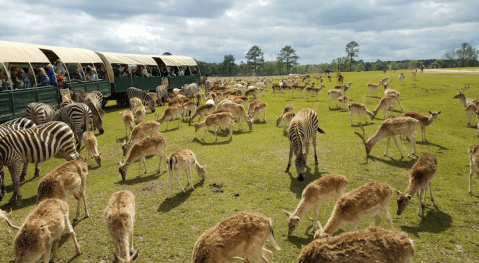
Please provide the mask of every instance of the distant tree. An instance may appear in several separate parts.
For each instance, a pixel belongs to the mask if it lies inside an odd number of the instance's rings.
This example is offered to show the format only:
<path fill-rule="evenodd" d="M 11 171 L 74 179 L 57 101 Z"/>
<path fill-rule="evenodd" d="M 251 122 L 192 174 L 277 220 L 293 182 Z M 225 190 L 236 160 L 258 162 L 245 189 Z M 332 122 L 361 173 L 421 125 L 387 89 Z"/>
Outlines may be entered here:
<path fill-rule="evenodd" d="M 365 70 L 364 64 L 360 63 L 357 63 L 355 67 L 356 67 L 356 71 L 361 72 Z"/>
<path fill-rule="evenodd" d="M 348 70 L 351 71 L 352 69 L 352 65 L 355 61 L 354 62 L 354 57 L 358 57 L 357 53 L 359 52 L 359 44 L 357 43 L 358 42 L 352 41 L 346 45 L 346 49 L 347 57 L 349 60 L 350 69 Z"/>
<path fill-rule="evenodd" d="M 234 73 L 234 68 L 235 64 L 234 62 L 235 60 L 234 55 L 230 54 L 224 56 L 224 61 L 222 62 L 223 72 L 227 75 L 235 74 Z"/>
<path fill-rule="evenodd" d="M 259 66 L 263 66 L 264 64 L 264 54 L 261 50 L 257 45 L 252 46 L 246 55 L 247 63 L 250 68 L 252 68 L 253 72 L 256 72 L 258 67 Z"/>
<path fill-rule="evenodd" d="M 412 60 L 408 62 L 408 67 L 411 68 L 409 67 L 414 67 L 418 68 L 420 66 L 420 62 L 416 60 Z"/>
<path fill-rule="evenodd" d="M 473 66 L 477 60 L 478 55 L 476 50 L 475 47 L 473 47 L 468 43 L 465 42 L 461 44 L 461 48 L 459 48 L 456 52 L 458 61 L 459 61 L 461 67 L 469 66 Z"/>
<path fill-rule="evenodd" d="M 449 52 L 448 50 L 441 58 L 441 59 L 447 61 L 448 63 L 448 67 L 453 67 L 455 66 L 456 52 L 454 48 L 451 48 L 453 49 Z"/>
<path fill-rule="evenodd" d="M 434 62 L 429 65 L 433 68 L 442 68 L 444 63 L 442 60 L 435 60 Z"/>
<path fill-rule="evenodd" d="M 169 52 L 164 52 L 163 55 L 168 56 L 173 55 Z"/>
<path fill-rule="evenodd" d="M 286 68 L 286 74 L 289 74 L 289 70 L 293 65 L 297 65 L 297 61 L 299 58 L 300 57 L 295 54 L 295 50 L 292 47 L 288 45 L 281 49 L 279 55 L 278 53 L 277 59 L 282 61 L 285 64 Z"/>

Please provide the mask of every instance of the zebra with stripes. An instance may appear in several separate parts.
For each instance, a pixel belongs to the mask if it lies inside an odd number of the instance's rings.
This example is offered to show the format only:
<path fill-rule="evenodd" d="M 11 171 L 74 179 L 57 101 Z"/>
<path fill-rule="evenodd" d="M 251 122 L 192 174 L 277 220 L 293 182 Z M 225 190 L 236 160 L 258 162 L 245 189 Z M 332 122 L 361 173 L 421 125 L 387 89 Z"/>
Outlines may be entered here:
<path fill-rule="evenodd" d="M 26 110 L 26 117 L 31 120 L 37 125 L 43 124 L 46 123 L 52 119 L 58 109 L 54 106 L 49 104 L 37 102 L 33 102 L 33 103 L 28 104 Z"/>
<path fill-rule="evenodd" d="M 61 121 L 69 125 L 70 128 L 75 131 L 74 135 L 77 145 L 77 150 L 79 150 L 81 146 L 81 142 L 83 133 L 87 130 L 88 121 L 91 116 L 92 118 L 92 113 L 89 106 L 83 103 L 70 103 L 61 108 L 53 118 L 53 121 Z"/>
<path fill-rule="evenodd" d="M 298 175 L 298 181 L 304 181 L 304 171 L 309 150 L 310 139 L 312 138 L 313 142 L 314 151 L 315 165 L 318 165 L 318 162 L 316 150 L 316 132 L 325 133 L 318 125 L 318 117 L 316 112 L 308 107 L 299 111 L 292 119 L 289 126 L 288 137 L 290 144 L 289 161 L 285 172 L 288 173 L 291 165 L 291 160 L 293 153 L 296 157 L 295 164 Z"/>
<path fill-rule="evenodd" d="M 31 128 L 36 126 L 34 122 L 28 119 L 24 118 L 17 118 L 4 123 L 0 124 L 0 139 L 4 137 L 11 132 L 26 129 Z M 6 192 L 3 184 L 4 177 L 4 173 L 3 169 L 0 169 L 0 180 L 2 183 L 0 183 L 0 191 L 2 194 L 6 194 Z M 25 164 L 22 171 L 21 177 L 21 181 L 23 181 L 26 175 L 27 171 L 28 164 L 26 162 Z M 35 177 L 39 176 L 38 166 L 35 173 Z"/>
<path fill-rule="evenodd" d="M 20 182 L 20 177 L 21 167 L 23 163 L 40 163 L 49 159 L 59 152 L 67 161 L 72 160 L 82 160 L 74 145 L 74 134 L 68 125 L 62 122 L 52 121 L 51 122 L 33 127 L 29 129 L 14 131 L 8 134 L 0 140 L 0 169 L 6 166 L 9 170 L 11 175 L 14 188 L 14 192 L 10 201 L 16 200 L 20 202 L 22 198 L 19 190 Z M 0 201 L 3 197 L 3 193 L 0 193 Z"/>
<path fill-rule="evenodd" d="M 153 114 L 155 111 L 155 101 L 144 91 L 140 89 L 134 87 L 130 87 L 127 91 L 128 100 L 129 102 L 131 98 L 136 97 L 140 99 L 145 106 L 147 105 Z"/>
<path fill-rule="evenodd" d="M 100 134 L 102 134 L 104 133 L 102 117 L 102 111 L 104 116 L 104 111 L 101 110 L 96 107 L 90 98 L 87 98 L 84 103 L 89 107 L 91 114 L 90 116 L 89 114 L 89 120 L 92 119 L 93 128 L 98 129 Z M 89 121 L 88 124 L 90 123 Z"/>

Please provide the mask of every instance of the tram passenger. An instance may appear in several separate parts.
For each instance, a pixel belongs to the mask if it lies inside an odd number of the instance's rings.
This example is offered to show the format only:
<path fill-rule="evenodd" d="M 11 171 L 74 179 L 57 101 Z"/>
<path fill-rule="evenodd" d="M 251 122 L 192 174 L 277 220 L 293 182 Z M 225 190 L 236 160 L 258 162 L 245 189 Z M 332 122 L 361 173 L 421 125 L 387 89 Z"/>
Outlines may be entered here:
<path fill-rule="evenodd" d="M 6 74 L 5 75 L 5 70 L 2 68 L 0 68 L 0 80 L 1 82 L 0 91 L 7 90 L 8 88 L 8 83 L 7 85 L 8 78 Z"/>
<path fill-rule="evenodd" d="M 136 69 L 132 69 L 131 72 L 131 76 L 134 77 L 139 77 L 138 73 L 137 73 Z"/>
<path fill-rule="evenodd" d="M 94 81 L 98 80 L 98 75 L 96 71 L 96 69 L 92 68 L 90 72 L 90 78 L 93 82 Z"/>
<path fill-rule="evenodd" d="M 27 89 L 32 88 L 32 87 L 31 83 L 28 77 L 23 69 L 20 69 L 19 72 L 18 76 L 22 81 L 22 87 L 20 88 Z"/>
<path fill-rule="evenodd" d="M 180 68 L 179 72 L 179 76 L 184 76 L 184 73 L 183 68 Z"/>
<path fill-rule="evenodd" d="M 58 58 L 55 62 L 56 68 L 60 69 L 60 75 L 64 75 L 66 70 L 65 69 L 64 65 L 63 67 L 63 62 L 59 59 Z"/>
<path fill-rule="evenodd" d="M 142 75 L 141 73 L 142 77 L 148 77 L 149 74 L 147 69 L 146 66 L 142 66 L 141 69 L 142 67 L 141 71 Z"/>
<path fill-rule="evenodd" d="M 120 64 L 117 64 L 115 68 L 113 68 L 113 72 L 115 77 L 120 77 L 121 73 Z"/>
<path fill-rule="evenodd" d="M 48 86 L 50 85 L 50 81 L 48 76 L 43 68 L 39 68 L 38 71 L 38 75 L 37 84 L 40 86 Z"/>
<path fill-rule="evenodd" d="M 53 70 L 53 66 L 50 64 L 49 64 L 45 67 L 47 68 L 46 73 L 49 78 L 50 82 L 50 85 L 56 86 L 57 85 L 55 75 Z"/>
<path fill-rule="evenodd" d="M 73 74 L 71 76 L 71 81 L 74 82 L 79 82 L 83 81 L 83 78 L 80 72 L 80 67 L 76 67 Z"/>
<path fill-rule="evenodd" d="M 191 73 L 189 67 L 186 67 L 186 69 L 184 75 L 188 76 L 192 74 Z"/>
<path fill-rule="evenodd" d="M 63 88 L 64 85 L 63 80 L 63 75 L 61 74 L 61 70 L 58 68 L 55 69 L 57 83 L 59 88 Z"/>

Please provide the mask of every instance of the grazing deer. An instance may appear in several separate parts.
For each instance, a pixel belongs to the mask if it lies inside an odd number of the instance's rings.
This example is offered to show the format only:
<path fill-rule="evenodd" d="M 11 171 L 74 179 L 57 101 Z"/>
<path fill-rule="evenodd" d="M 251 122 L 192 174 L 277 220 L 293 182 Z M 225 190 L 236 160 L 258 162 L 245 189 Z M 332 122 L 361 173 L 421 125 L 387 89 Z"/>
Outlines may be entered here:
<path fill-rule="evenodd" d="M 159 120 L 157 116 L 157 122 L 161 125 L 164 121 L 165 123 L 166 120 L 167 124 L 166 130 L 168 130 L 168 125 L 170 120 L 173 120 L 174 123 L 176 118 L 178 118 L 178 124 L 176 124 L 176 127 L 179 128 L 181 124 L 182 127 L 182 120 L 183 112 L 186 111 L 186 108 L 180 104 L 173 104 L 175 105 L 170 106 L 166 109 L 162 118 L 160 119 Z"/>
<path fill-rule="evenodd" d="M 348 182 L 345 176 L 337 174 L 329 174 L 313 181 L 303 190 L 301 199 L 295 211 L 292 213 L 285 211 L 284 212 L 288 219 L 288 236 L 292 235 L 299 225 L 301 217 L 306 214 L 309 209 L 314 206 L 313 230 L 321 228 L 321 225 L 317 218 L 319 211 L 320 204 L 328 200 L 340 198 L 343 195 Z"/>
<path fill-rule="evenodd" d="M 332 214 L 324 228 L 318 230 L 314 235 L 314 239 L 328 237 L 332 235 L 341 225 L 350 225 L 349 233 L 350 232 L 356 231 L 357 227 L 361 220 L 370 218 L 374 218 L 376 226 L 379 226 L 381 221 L 379 214 L 384 215 L 388 220 L 391 230 L 392 228 L 392 220 L 388 210 L 388 202 L 393 192 L 392 188 L 387 184 L 380 182 L 370 182 L 350 192 L 343 194 L 337 201 Z"/>
<path fill-rule="evenodd" d="M 469 98 L 466 99 L 464 94 L 462 93 L 465 91 L 468 89 L 469 89 L 469 84 L 466 88 L 466 86 L 457 93 L 453 98 L 455 99 L 459 99 L 461 103 L 462 103 L 466 110 L 468 109 L 469 105 L 473 104 L 474 105 L 479 108 L 479 99 L 475 99 Z M 471 113 L 472 112 L 468 111 L 468 124 L 466 125 L 470 125 Z M 476 125 L 479 124 L 479 123 L 476 122 Z"/>
<path fill-rule="evenodd" d="M 250 117 L 253 121 L 254 122 L 258 119 L 260 118 L 261 112 L 263 112 L 263 122 L 265 122 L 265 117 L 267 105 L 267 103 L 261 103 L 257 105 L 253 108 L 253 109 L 251 113 Z"/>
<path fill-rule="evenodd" d="M 204 137 L 203 135 L 202 140 L 204 140 L 204 138 L 209 130 L 210 127 L 213 126 L 215 127 L 215 141 L 217 141 L 217 131 L 218 125 L 223 125 L 229 129 L 229 139 L 232 140 L 232 134 L 234 127 L 232 123 L 232 113 L 228 112 L 219 112 L 221 113 L 212 114 L 207 116 L 203 122 L 195 124 L 195 134 L 201 127 L 206 127 Z M 238 105 L 241 106 L 243 105 Z"/>
<path fill-rule="evenodd" d="M 135 201 L 133 193 L 127 190 L 122 190 L 112 194 L 107 207 L 104 213 L 105 220 L 109 233 L 113 240 L 116 249 L 114 253 L 115 261 L 121 263 L 131 263 L 135 261 L 139 253 L 139 248 L 134 253 L 133 240 L 133 233 L 135 218 Z"/>
<path fill-rule="evenodd" d="M 87 131 L 83 133 L 83 135 L 82 139 L 85 145 L 85 159 L 87 164 L 89 164 L 89 160 L 91 156 L 94 158 L 99 167 L 101 167 L 101 152 L 98 152 L 98 143 L 96 138 L 92 131 Z"/>
<path fill-rule="evenodd" d="M 383 118 L 386 118 L 386 112 L 388 112 L 388 117 L 393 117 L 393 109 L 397 98 L 396 95 L 392 94 L 388 94 L 381 98 L 381 99 L 377 107 L 372 111 L 375 117 L 382 108 L 384 111 Z"/>
<path fill-rule="evenodd" d="M 431 116 L 428 117 L 419 113 L 413 112 L 408 112 L 404 114 L 404 116 L 411 117 L 418 120 L 421 130 L 422 140 L 427 142 L 425 130 L 426 126 L 428 126 L 432 124 L 432 123 L 437 117 L 441 112 L 442 111 L 436 112 L 428 111 L 428 112 Z"/>
<path fill-rule="evenodd" d="M 470 163 L 469 183 L 469 194 L 471 194 L 471 182 L 473 170 L 474 168 L 479 169 L 479 145 L 473 145 L 468 148 L 468 152 Z M 479 170 L 475 173 L 479 176 Z"/>
<path fill-rule="evenodd" d="M 85 162 L 78 160 L 71 160 L 58 167 L 43 177 L 40 181 L 37 190 L 37 205 L 44 200 L 53 198 L 57 198 L 66 202 L 71 194 L 78 200 L 76 215 L 74 221 L 78 220 L 80 213 L 80 206 L 81 200 L 83 200 L 85 211 L 85 218 L 89 218 L 89 215 L 86 203 L 86 196 L 85 192 L 86 184 L 86 178 L 88 174 L 88 167 Z"/>
<path fill-rule="evenodd" d="M 400 85 L 404 85 L 405 83 L 405 75 L 401 72 L 399 76 L 398 77 Z"/>
<path fill-rule="evenodd" d="M 412 80 L 417 80 L 416 77 L 416 71 L 412 71 L 411 74 Z"/>
<path fill-rule="evenodd" d="M 348 97 L 346 96 L 341 96 L 341 97 L 337 99 L 341 104 L 341 108 L 342 110 L 346 110 L 347 106 L 346 108 L 346 105 L 348 101 Z"/>
<path fill-rule="evenodd" d="M 431 183 L 436 175 L 437 171 L 437 160 L 435 155 L 425 153 L 427 154 L 422 154 L 412 168 L 409 181 L 409 185 L 404 194 L 396 190 L 396 192 L 399 196 L 397 200 L 398 208 L 397 215 L 401 215 L 402 213 L 409 204 L 410 201 L 416 193 L 420 201 L 418 213 L 419 218 L 423 214 L 423 210 L 425 206 L 427 190 L 429 186 L 430 192 L 431 201 L 434 202 L 432 191 Z"/>
<path fill-rule="evenodd" d="M 292 104 L 287 104 L 284 108 L 281 116 L 277 118 L 276 126 L 280 126 L 279 125 L 281 122 L 284 114 L 288 112 L 294 112 L 294 105 Z"/>
<path fill-rule="evenodd" d="M 194 153 L 190 150 L 178 150 L 178 151 L 171 153 L 167 159 L 166 157 L 166 163 L 168 168 L 169 174 L 169 186 L 167 200 L 170 196 L 173 178 L 174 173 L 176 172 L 176 178 L 181 189 L 185 194 L 185 190 L 182 185 L 180 181 L 180 175 L 186 171 L 188 183 L 190 184 L 192 189 L 194 190 L 192 179 L 192 170 L 196 169 L 198 176 L 204 180 L 205 180 L 205 170 L 208 165 L 201 166 L 198 162 Z"/>
<path fill-rule="evenodd" d="M 368 124 L 367 117 L 369 117 L 371 121 L 374 119 L 374 113 L 366 109 L 368 108 L 363 104 L 353 102 L 349 104 L 348 107 L 350 111 L 350 115 L 349 116 L 351 125 L 353 125 L 353 123 L 352 116 L 356 113 L 357 113 L 358 119 L 358 124 L 360 123 L 359 120 L 359 114 L 363 114 L 365 117 L 366 124 L 367 122 Z"/>
<path fill-rule="evenodd" d="M 134 97 L 129 100 L 130 105 L 130 109 L 132 112 L 136 112 L 136 109 L 141 105 L 143 105 L 141 99 L 137 98 L 138 97 Z"/>
<path fill-rule="evenodd" d="M 342 96 L 342 92 L 340 90 L 334 89 L 332 89 L 327 92 L 328 94 L 329 99 L 328 101 L 328 105 L 329 109 L 331 109 L 330 105 L 330 101 L 333 100 L 340 98 Z"/>
<path fill-rule="evenodd" d="M 390 83 L 385 82 L 384 84 L 383 82 L 384 91 L 384 95 L 387 95 L 392 94 L 396 96 L 396 100 L 398 103 L 401 109 L 401 111 L 403 111 L 402 104 L 401 106 L 400 99 L 400 93 L 396 90 L 388 88 L 388 85 L 393 82 L 392 80 Z"/>
<path fill-rule="evenodd" d="M 129 166 L 135 161 L 139 159 L 139 168 L 137 178 L 140 176 L 141 169 L 141 165 L 143 162 L 145 169 L 145 173 L 147 173 L 147 169 L 145 157 L 151 155 L 158 155 L 159 159 L 158 172 L 161 168 L 161 162 L 164 157 L 166 161 L 166 153 L 165 155 L 166 147 L 166 143 L 165 139 L 159 136 L 153 136 L 144 139 L 134 144 L 127 158 L 124 162 L 119 161 L 119 172 L 122 176 L 122 180 L 125 181 Z M 165 170 L 166 172 L 166 165 Z"/>
<path fill-rule="evenodd" d="M 279 123 L 282 123 L 283 125 L 284 130 L 282 131 L 286 132 L 290 124 L 292 119 L 294 118 L 295 114 L 294 112 L 285 112 L 280 118 L 282 119 L 278 119 Z"/>
<path fill-rule="evenodd" d="M 238 130 L 242 130 L 241 125 L 243 120 L 246 121 L 250 131 L 252 130 L 253 121 L 254 120 L 249 117 L 244 108 L 243 105 L 239 104 L 229 101 L 225 100 L 216 107 L 217 110 L 222 110 L 227 111 L 235 115 L 238 120 Z"/>
<path fill-rule="evenodd" d="M 120 114 L 122 115 L 122 119 L 125 125 L 126 132 L 126 136 L 128 139 L 129 133 L 131 136 L 131 132 L 135 126 L 134 120 L 134 116 L 132 112 L 128 109 L 124 111 L 119 113 Z"/>
<path fill-rule="evenodd" d="M 367 94 L 368 98 L 369 96 L 369 91 L 371 90 L 375 92 L 375 96 L 377 97 L 377 92 L 378 88 L 382 85 L 382 83 L 380 80 L 378 84 L 370 83 L 367 84 L 367 89 L 368 87 Z"/>
<path fill-rule="evenodd" d="M 255 262 L 272 262 L 273 256 L 272 252 L 264 248 L 264 245 L 268 239 L 273 247 L 280 250 L 275 239 L 271 219 L 259 214 L 244 212 L 240 213 L 224 219 L 213 227 L 206 230 L 197 240 L 193 252 L 192 263 L 213 262 L 230 262 L 236 257 L 245 255 Z"/>
<path fill-rule="evenodd" d="M 70 234 L 73 238 L 74 243 L 77 255 L 82 254 L 73 228 L 69 220 L 69 210 L 68 203 L 62 200 L 55 198 L 51 199 L 47 199 L 39 203 L 28 216 L 21 227 L 13 225 L 7 217 L 3 217 L 11 229 L 19 230 L 17 234 L 13 245 L 14 247 L 15 262 L 37 262 L 43 255 L 43 262 L 53 262 L 63 234 Z M 0 216 L 5 213 L 0 210 Z"/>
<path fill-rule="evenodd" d="M 253 100 L 250 104 L 249 104 L 247 113 L 250 118 L 251 118 L 252 113 L 254 108 L 255 107 L 260 104 L 261 104 L 261 101 L 258 99 Z M 218 105 L 219 106 L 221 103 L 218 104 Z"/>
<path fill-rule="evenodd" d="M 391 229 L 387 230 L 379 227 L 369 227 L 369 228 L 353 232 L 348 232 L 337 236 L 326 238 L 315 239 L 304 248 L 299 256 L 298 263 L 314 262 L 329 263 L 364 263 L 377 262 L 400 263 L 413 263 L 414 248 L 413 242 L 406 233 Z"/>
<path fill-rule="evenodd" d="M 397 135 L 405 134 L 408 138 L 411 143 L 411 147 L 408 156 L 409 157 L 416 152 L 416 146 L 415 148 L 416 140 L 414 134 L 418 125 L 419 125 L 419 121 L 413 118 L 409 117 L 395 117 L 397 118 L 388 119 L 383 122 L 375 134 L 367 140 L 365 138 L 365 133 L 364 129 L 362 125 L 360 125 L 363 132 L 363 136 L 357 132 L 354 133 L 362 139 L 367 155 L 369 155 L 371 151 L 375 144 L 383 138 L 387 138 L 387 147 L 384 156 L 386 156 L 388 152 L 389 144 L 392 137 L 395 143 L 399 150 L 402 158 L 403 158 L 403 154 L 399 146 Z"/>
<path fill-rule="evenodd" d="M 115 136 L 117 141 L 122 149 L 123 153 L 123 156 L 126 156 L 129 150 L 134 144 L 147 136 L 160 136 L 161 138 L 162 134 L 159 131 L 160 123 L 152 120 L 153 121 L 147 121 L 143 122 L 136 126 L 134 128 L 131 133 L 131 137 L 130 139 L 126 139 L 122 142 L 118 140 L 118 136 L 114 133 L 112 132 Z"/>
<path fill-rule="evenodd" d="M 137 125 L 142 122 L 145 117 L 146 120 L 146 117 L 147 111 L 145 106 L 143 105 L 141 105 L 137 107 L 135 111 L 136 121 L 136 125 Z"/>
<path fill-rule="evenodd" d="M 195 112 L 197 108 L 197 103 L 193 101 L 189 101 L 184 104 L 183 105 L 185 109 L 183 113 L 183 118 L 186 117 L 191 117 Z"/>
<path fill-rule="evenodd" d="M 194 115 L 190 117 L 189 121 L 189 125 L 191 125 L 192 120 L 196 117 L 199 116 L 199 122 L 204 114 L 205 116 L 214 112 L 215 110 L 215 105 L 213 104 L 204 104 L 206 105 L 202 105 L 197 108 Z"/>

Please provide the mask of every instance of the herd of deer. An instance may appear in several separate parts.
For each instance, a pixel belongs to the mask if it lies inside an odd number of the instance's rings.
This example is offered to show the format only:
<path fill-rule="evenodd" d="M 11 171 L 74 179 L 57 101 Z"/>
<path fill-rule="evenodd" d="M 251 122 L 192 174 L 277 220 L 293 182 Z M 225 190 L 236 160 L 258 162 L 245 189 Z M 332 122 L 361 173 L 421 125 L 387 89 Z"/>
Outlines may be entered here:
<path fill-rule="evenodd" d="M 288 236 L 291 236 L 308 210 L 314 206 L 313 230 L 315 239 L 302 250 L 297 262 L 412 262 L 414 251 L 413 242 L 405 233 L 392 229 L 392 220 L 388 210 L 388 203 L 393 193 L 397 194 L 397 215 L 401 215 L 416 193 L 420 201 L 417 216 L 423 216 L 427 190 L 429 186 L 431 201 L 434 203 L 431 184 L 437 172 L 437 158 L 431 154 L 422 154 L 412 168 L 407 189 L 402 193 L 385 183 L 371 182 L 345 193 L 348 181 L 344 175 L 330 174 L 313 181 L 304 188 L 301 199 L 294 212 L 283 211 L 287 218 Z M 278 84 L 267 78 L 251 89 L 248 83 L 242 83 L 232 90 L 210 83 L 206 85 L 211 91 L 205 94 L 199 92 L 188 97 L 180 94 L 171 95 L 162 119 L 156 114 L 156 120 L 145 120 L 147 111 L 142 101 L 131 99 L 130 104 L 131 108 L 120 113 L 125 126 L 126 139 L 122 143 L 117 139 L 127 160 L 119 162 L 119 172 L 125 182 L 129 165 L 139 159 L 138 177 L 143 163 L 147 173 L 145 158 L 151 155 L 159 155 L 158 171 L 165 158 L 165 171 L 169 170 L 169 185 L 167 197 L 169 199 L 174 174 L 182 191 L 186 192 L 178 178 L 186 171 L 189 184 L 193 190 L 192 169 L 196 170 L 199 177 L 204 181 L 206 165 L 199 164 L 194 153 L 189 150 L 179 150 L 166 156 L 166 141 L 159 132 L 160 125 L 166 121 L 179 119 L 177 126 L 182 125 L 182 119 L 189 116 L 189 123 L 197 117 L 206 117 L 203 121 L 195 124 L 195 131 L 206 126 L 205 136 L 210 126 L 214 126 L 216 140 L 218 126 L 223 125 L 229 129 L 229 138 L 232 139 L 233 115 L 237 118 L 239 131 L 244 120 L 250 129 L 262 112 L 264 122 L 267 104 L 255 98 L 261 90 L 271 85 L 274 93 L 290 90 L 294 98 L 294 91 L 306 91 L 305 98 L 318 94 L 324 88 L 322 76 L 315 76 L 322 86 L 315 88 L 309 77 L 303 78 L 304 86 L 298 85 L 297 79 L 283 79 Z M 78 201 L 75 220 L 79 220 L 81 199 L 85 208 L 85 217 L 89 216 L 86 203 L 85 188 L 88 171 L 88 158 L 90 154 L 101 167 L 101 154 L 97 149 L 98 144 L 93 132 L 85 132 L 83 138 L 86 148 L 87 163 L 75 160 L 67 162 L 42 178 L 39 184 L 37 205 L 21 227 L 13 225 L 11 214 L 0 210 L 0 215 L 11 228 L 18 231 L 14 246 L 16 262 L 36 262 L 43 256 L 45 263 L 54 258 L 62 235 L 68 233 L 72 235 L 77 254 L 81 253 L 74 230 L 68 219 L 69 211 L 66 199 L 72 194 Z M 242 212 L 225 219 L 203 233 L 195 244 L 192 257 L 194 262 L 228 262 L 237 259 L 247 262 L 272 262 L 273 253 L 263 247 L 268 239 L 276 250 L 280 249 L 275 239 L 271 219 L 256 213 Z M 380 109 L 391 112 L 387 115 L 392 118 L 392 109 L 397 101 L 401 107 L 398 91 L 389 88 L 389 78 L 381 79 L 378 84 L 372 83 L 367 84 L 367 97 L 370 90 L 376 93 L 381 84 L 384 88 L 384 96 L 373 111 L 369 111 L 364 104 L 352 102 L 346 107 L 347 98 L 346 94 L 353 82 L 343 85 L 344 77 L 337 73 L 338 85 L 328 91 L 329 103 L 333 99 L 340 101 L 343 109 L 350 109 L 350 121 L 353 126 L 352 116 L 357 113 L 358 121 L 363 133 L 354 132 L 361 138 L 368 156 L 376 143 L 383 138 L 387 138 L 386 156 L 392 138 L 404 158 L 398 142 L 397 135 L 406 135 L 411 143 L 408 157 L 416 153 L 414 132 L 419 124 L 423 141 L 426 141 L 425 127 L 430 125 L 442 111 L 429 112 L 429 117 L 413 112 L 409 112 L 400 117 L 386 119 L 371 138 L 366 139 L 365 131 L 359 119 L 359 113 L 373 121 Z M 135 219 L 135 196 L 129 191 L 120 191 L 113 194 L 104 213 L 105 221 L 116 248 L 114 255 L 116 262 L 134 262 L 140 251 L 133 248 L 133 230 Z M 460 90 L 456 96 L 468 111 L 470 124 L 470 112 L 475 113 L 479 137 L 479 99 L 466 99 L 463 93 L 469 86 Z M 320 205 L 329 200 L 336 200 L 336 205 L 324 228 L 317 219 Z M 284 132 L 295 117 L 293 104 L 287 104 L 275 125 L 283 124 Z M 471 191 L 471 179 L 474 168 L 479 170 L 479 144 L 468 149 L 470 161 L 469 193 Z M 361 220 L 374 218 L 376 226 L 356 231 Z M 380 215 L 386 216 L 391 230 L 386 230 L 379 227 L 381 220 Z M 332 237 L 333 233 L 343 225 L 349 226 L 349 232 Z M 398 81 L 403 82 L 405 77 L 401 72 Z M 249 95 L 254 98 L 248 105 Z M 197 98 L 196 103 L 189 98 Z M 202 100 L 207 102 L 200 106 Z"/>

